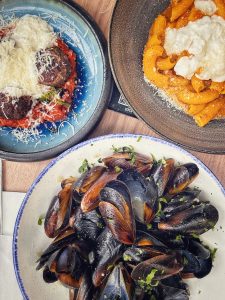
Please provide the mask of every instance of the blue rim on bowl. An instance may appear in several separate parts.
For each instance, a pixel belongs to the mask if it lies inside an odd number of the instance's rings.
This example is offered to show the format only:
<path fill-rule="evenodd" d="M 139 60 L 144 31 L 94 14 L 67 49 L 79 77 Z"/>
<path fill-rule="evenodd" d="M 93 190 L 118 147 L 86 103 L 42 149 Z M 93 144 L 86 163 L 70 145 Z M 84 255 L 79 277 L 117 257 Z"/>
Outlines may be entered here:
<path fill-rule="evenodd" d="M 81 143 L 71 148 L 64 152 L 48 164 L 48 166 L 41 172 L 32 185 L 26 195 L 22 203 L 18 213 L 14 229 L 13 238 L 12 250 L 13 254 L 13 260 L 14 268 L 18 284 L 20 288 L 22 294 L 25 299 L 29 299 L 23 284 L 20 272 L 18 261 L 18 250 L 17 245 L 18 231 L 20 226 L 20 222 L 23 214 L 24 209 L 34 189 L 37 184 L 48 171 L 60 160 L 69 154 L 87 145 L 91 145 L 98 141 L 110 139 L 114 139 L 133 138 L 136 140 L 140 137 L 140 135 L 128 134 L 112 134 L 110 135 L 102 136 L 95 138 L 89 140 Z M 141 135 L 143 139 L 145 139 L 156 142 L 162 145 L 167 145 L 177 150 L 196 162 L 200 166 L 204 169 L 209 176 L 213 179 L 218 187 L 225 196 L 225 190 L 222 185 L 214 174 L 206 167 L 204 163 L 203 163 L 189 152 L 174 144 L 151 136 Z"/>
<path fill-rule="evenodd" d="M 20 17 L 26 14 L 37 15 L 44 19 L 53 27 L 56 32 L 59 32 L 63 39 L 77 55 L 78 86 L 76 90 L 72 109 L 68 116 L 67 120 L 53 124 L 47 122 L 38 126 L 38 135 L 32 133 L 25 137 L 25 141 L 20 141 L 20 130 L 15 130 L 11 128 L 0 127 L 0 157 L 10 160 L 25 161 L 35 161 L 42 160 L 54 157 L 82 140 L 94 127 L 101 116 L 107 104 L 111 97 L 113 84 L 109 63 L 106 41 L 101 31 L 93 19 L 88 15 L 86 11 L 72 1 L 68 0 L 62 0 L 58 1 L 54 0 L 32 0 L 28 1 L 20 0 L 5 0 L 0 3 L 1 14 L 4 20 L 11 20 L 12 16 Z"/>

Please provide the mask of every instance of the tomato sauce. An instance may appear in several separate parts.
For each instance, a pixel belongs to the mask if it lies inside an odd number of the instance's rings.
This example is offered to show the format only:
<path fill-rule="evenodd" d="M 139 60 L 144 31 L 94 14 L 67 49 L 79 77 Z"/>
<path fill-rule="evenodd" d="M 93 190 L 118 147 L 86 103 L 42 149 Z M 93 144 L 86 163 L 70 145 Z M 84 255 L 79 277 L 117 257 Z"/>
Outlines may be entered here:
<path fill-rule="evenodd" d="M 58 104 L 53 101 L 47 105 L 41 102 L 40 102 L 32 109 L 32 113 L 30 117 L 26 117 L 22 119 L 18 120 L 14 120 L 2 118 L 0 118 L 0 126 L 3 126 L 17 128 L 27 128 L 31 127 L 37 119 L 39 123 L 43 123 L 47 121 L 52 122 L 61 121 L 66 119 L 72 102 L 74 91 L 76 87 L 76 80 L 77 76 L 76 67 L 76 55 L 61 39 L 57 39 L 57 45 L 67 56 L 70 62 L 72 71 L 70 76 L 62 87 L 64 91 L 64 93 L 61 99 L 66 105 L 62 104 Z M 0 39 L 4 34 L 0 32 Z"/>

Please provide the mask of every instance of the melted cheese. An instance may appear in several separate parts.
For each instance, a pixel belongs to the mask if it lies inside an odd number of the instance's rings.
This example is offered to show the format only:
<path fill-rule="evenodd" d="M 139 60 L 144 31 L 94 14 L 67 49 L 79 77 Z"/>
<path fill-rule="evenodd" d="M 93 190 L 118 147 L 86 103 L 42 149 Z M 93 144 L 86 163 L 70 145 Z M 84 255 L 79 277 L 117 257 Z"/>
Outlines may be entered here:
<path fill-rule="evenodd" d="M 38 98 L 50 88 L 38 83 L 38 72 L 36 66 L 36 55 L 37 51 L 51 47 L 56 45 L 56 40 L 57 38 L 52 27 L 49 26 L 47 22 L 38 17 L 27 15 L 8 25 L 13 27 L 12 31 L 0 41 L 0 92 L 7 92 L 9 96 L 19 97 L 23 95 L 29 95 Z"/>
<path fill-rule="evenodd" d="M 221 82 L 225 81 L 225 39 L 224 41 L 225 33 L 225 20 L 218 16 L 206 16 L 201 19 L 194 22 L 189 22 L 188 25 L 179 29 L 175 29 L 167 28 L 164 47 L 168 55 L 175 54 L 179 54 L 185 50 L 191 55 L 180 58 L 174 68 L 175 73 L 189 79 L 195 74 L 199 78 L 203 80 L 208 80 L 210 79 L 216 82 Z"/>

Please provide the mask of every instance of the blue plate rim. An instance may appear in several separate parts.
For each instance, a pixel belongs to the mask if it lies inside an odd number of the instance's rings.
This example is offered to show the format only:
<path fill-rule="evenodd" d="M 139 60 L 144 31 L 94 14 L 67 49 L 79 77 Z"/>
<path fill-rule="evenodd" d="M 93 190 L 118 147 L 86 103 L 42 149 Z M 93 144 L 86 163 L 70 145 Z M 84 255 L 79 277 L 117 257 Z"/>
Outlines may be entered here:
<path fill-rule="evenodd" d="M 174 143 L 169 142 L 159 138 L 153 137 L 148 135 L 136 134 L 124 134 L 120 133 L 118 134 L 111 134 L 97 137 L 80 143 L 67 150 L 61 154 L 49 163 L 39 175 L 35 180 L 31 186 L 26 194 L 18 212 L 14 228 L 12 246 L 13 264 L 16 277 L 19 287 L 24 299 L 29 300 L 29 298 L 26 293 L 20 274 L 19 268 L 17 250 L 18 252 L 17 244 L 17 240 L 19 227 L 20 223 L 23 213 L 25 207 L 28 201 L 30 196 L 38 183 L 47 172 L 60 160 L 72 152 L 76 151 L 78 149 L 101 140 L 124 138 L 133 138 L 137 140 L 140 136 L 145 139 L 169 146 L 175 149 L 188 156 L 204 169 L 207 173 L 215 182 L 225 197 L 225 189 L 222 185 L 217 177 L 203 162 L 188 151 L 182 148 Z"/>
<path fill-rule="evenodd" d="M 107 42 L 101 30 L 95 21 L 88 13 L 88 12 L 79 5 L 75 3 L 71 0 L 60 0 L 58 1 L 70 8 L 72 10 L 87 24 L 95 38 L 99 47 L 101 53 L 103 64 L 103 82 L 102 89 L 98 104 L 95 109 L 92 115 L 86 124 L 73 136 L 59 145 L 49 149 L 41 151 L 25 153 L 18 153 L 14 152 L 6 151 L 0 149 L 0 157 L 7 160 L 23 162 L 30 162 L 46 160 L 55 157 L 62 152 L 83 140 L 95 127 L 100 119 L 105 109 L 111 98 L 113 89 L 113 80 L 110 67 L 109 59 L 108 55 Z"/>

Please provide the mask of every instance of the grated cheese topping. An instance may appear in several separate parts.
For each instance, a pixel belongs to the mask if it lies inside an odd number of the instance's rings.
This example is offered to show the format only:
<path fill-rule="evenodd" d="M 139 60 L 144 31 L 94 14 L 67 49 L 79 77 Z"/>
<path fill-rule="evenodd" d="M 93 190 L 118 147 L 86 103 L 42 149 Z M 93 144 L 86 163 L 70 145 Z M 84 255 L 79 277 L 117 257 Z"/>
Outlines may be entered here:
<path fill-rule="evenodd" d="M 19 97 L 23 95 L 27 95 L 38 98 L 50 89 L 49 87 L 39 84 L 38 81 L 39 75 L 36 66 L 36 54 L 39 50 L 48 48 L 56 45 L 57 37 L 52 28 L 48 23 L 39 17 L 35 16 L 28 15 L 16 20 L 7 26 L 12 29 L 0 42 L 0 63 L 1 67 L 0 72 L 0 92 L 6 93 L 10 96 L 15 97 Z"/>

